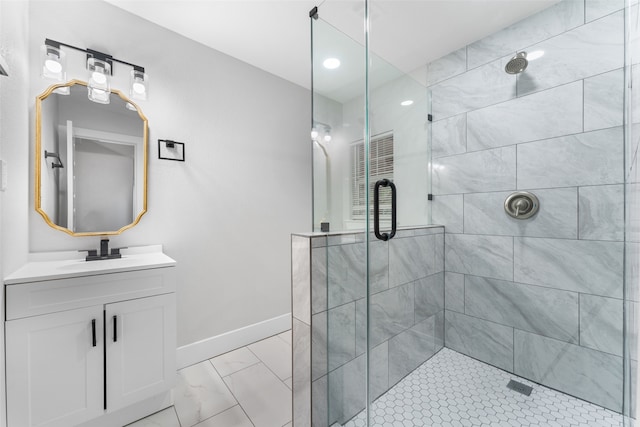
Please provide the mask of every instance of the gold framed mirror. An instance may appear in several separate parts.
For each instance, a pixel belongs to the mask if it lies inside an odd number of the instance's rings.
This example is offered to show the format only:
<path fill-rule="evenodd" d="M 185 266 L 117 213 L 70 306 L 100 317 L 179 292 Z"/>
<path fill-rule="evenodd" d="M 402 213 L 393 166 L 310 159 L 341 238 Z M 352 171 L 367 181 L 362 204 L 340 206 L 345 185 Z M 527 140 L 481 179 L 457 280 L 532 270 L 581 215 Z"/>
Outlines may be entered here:
<path fill-rule="evenodd" d="M 53 85 L 36 98 L 35 195 L 35 208 L 49 226 L 75 236 L 116 235 L 136 225 L 147 210 L 148 121 L 138 106 L 118 90 L 111 90 L 110 104 L 99 104 L 88 100 L 86 82 L 73 80 L 66 83 Z"/>

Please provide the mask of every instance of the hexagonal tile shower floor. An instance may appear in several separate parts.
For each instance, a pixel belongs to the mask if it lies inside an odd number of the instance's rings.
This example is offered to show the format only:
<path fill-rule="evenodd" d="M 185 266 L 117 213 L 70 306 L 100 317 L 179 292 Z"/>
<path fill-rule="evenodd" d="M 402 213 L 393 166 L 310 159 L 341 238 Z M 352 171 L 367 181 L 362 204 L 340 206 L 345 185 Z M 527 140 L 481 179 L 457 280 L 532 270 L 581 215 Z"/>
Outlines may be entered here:
<path fill-rule="evenodd" d="M 543 426 L 547 427 L 560 426 L 622 427 L 622 415 L 596 405 L 531 382 L 451 350 L 445 348 L 414 371 L 372 404 L 372 425 L 378 427 L 398 427 L 431 426 L 445 427 L 460 426 Z M 507 383 L 512 379 L 533 387 L 531 395 L 527 396 L 507 388 Z M 366 427 L 366 415 L 364 411 L 347 423 L 345 427 Z"/>

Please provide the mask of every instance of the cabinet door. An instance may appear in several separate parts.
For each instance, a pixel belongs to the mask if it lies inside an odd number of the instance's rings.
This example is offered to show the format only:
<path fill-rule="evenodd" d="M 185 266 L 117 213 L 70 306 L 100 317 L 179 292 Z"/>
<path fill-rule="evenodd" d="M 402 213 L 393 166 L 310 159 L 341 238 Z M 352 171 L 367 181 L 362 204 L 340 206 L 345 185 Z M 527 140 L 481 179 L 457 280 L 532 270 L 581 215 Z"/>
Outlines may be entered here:
<path fill-rule="evenodd" d="M 104 356 L 103 333 L 103 306 L 96 306 L 15 320 L 6 322 L 6 373 L 8 426 L 68 427 L 99 416 L 104 413 L 103 402 L 104 379 L 103 360 Z"/>
<path fill-rule="evenodd" d="M 106 328 L 107 410 L 112 411 L 168 390 L 172 387 L 176 378 L 176 361 L 175 294 L 165 294 L 106 305 Z"/>

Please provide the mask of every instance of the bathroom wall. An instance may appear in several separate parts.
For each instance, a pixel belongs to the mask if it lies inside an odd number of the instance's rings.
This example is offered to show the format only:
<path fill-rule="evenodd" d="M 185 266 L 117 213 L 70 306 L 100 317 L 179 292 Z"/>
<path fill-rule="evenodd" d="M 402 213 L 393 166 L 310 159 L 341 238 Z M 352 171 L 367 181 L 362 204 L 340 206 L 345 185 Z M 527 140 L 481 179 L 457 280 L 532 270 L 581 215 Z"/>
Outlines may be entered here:
<path fill-rule="evenodd" d="M 369 341 L 367 341 L 366 257 L 367 249 L 363 233 L 292 235 L 292 256 L 295 267 L 292 272 L 293 288 L 294 344 L 293 381 L 295 425 L 312 425 L 321 427 L 346 422 L 366 407 L 366 350 L 369 343 L 369 388 L 372 398 L 378 397 L 442 348 L 444 329 L 444 236 L 442 226 L 399 230 L 392 240 L 385 242 L 373 239 L 369 248 L 370 270 L 369 275 L 370 309 Z"/>
<path fill-rule="evenodd" d="M 429 64 L 428 75 L 433 103 L 433 223 L 446 225 L 445 262 L 446 299 L 445 346 L 532 380 L 614 410 L 622 410 L 622 362 L 624 213 L 623 132 L 623 2 L 574 1 L 568 0 Z M 530 220 L 515 220 L 504 213 L 503 200 L 515 190 L 529 190 L 540 198 L 540 212 Z M 530 63 L 526 71 L 518 76 L 505 74 L 505 63 L 519 50 L 530 52 L 544 50 L 544 56 Z"/>
<path fill-rule="evenodd" d="M 285 319 L 290 310 L 290 232 L 309 228 L 311 210 L 308 133 L 309 115 L 309 91 L 125 12 L 109 4 L 97 1 L 26 1 L 27 15 L 6 13 L 24 2 L 2 2 L 2 21 L 16 19 L 1 29 L 10 33 L 1 46 L 18 58 L 14 76 L 3 81 L 1 101 L 3 120 L 2 155 L 9 165 L 9 189 L 3 195 L 3 262 L 5 275 L 19 267 L 31 252 L 98 247 L 99 238 L 75 238 L 49 228 L 34 210 L 33 189 L 34 100 L 51 82 L 39 78 L 39 46 L 48 38 L 107 52 L 118 58 L 145 66 L 150 76 L 150 99 L 140 105 L 150 124 L 148 211 L 137 227 L 111 239 L 111 246 L 129 246 L 162 243 L 167 254 L 178 261 L 178 346 L 184 346 L 277 317 Z M 157 140 L 167 138 L 186 143 L 186 163 L 158 160 Z M 82 53 L 67 50 L 68 78 L 87 79 Z M 111 87 L 127 90 L 130 68 L 116 63 Z"/>
<path fill-rule="evenodd" d="M 0 277 L 16 269 L 26 261 L 28 250 L 28 197 L 29 193 L 27 176 L 19 180 L 21 174 L 29 169 L 28 144 L 29 137 L 28 102 L 28 81 L 27 38 L 29 26 L 28 19 L 28 5 L 24 2 L 9 2 L 1 1 L 0 6 L 0 51 L 9 66 L 9 76 L 0 76 L 0 159 L 6 160 L 9 173 L 6 191 L 0 191 Z M 4 369 L 0 369 L 0 415 L 0 427 L 5 426 L 6 421 L 4 375 Z M 4 366 L 4 328 L 0 328 L 0 366 Z M 0 312 L 4 319 L 4 292 L 0 292 Z"/>
<path fill-rule="evenodd" d="M 630 372 L 630 380 L 625 382 L 625 410 L 624 414 L 633 418 L 637 418 L 638 396 L 637 370 L 638 350 L 638 311 L 640 275 L 640 168 L 638 154 L 640 142 L 640 92 L 636 86 L 630 83 L 640 81 L 640 23 L 638 19 L 638 8 L 629 9 L 627 15 L 628 19 L 626 29 L 628 44 L 626 52 L 625 75 L 625 85 L 628 89 L 629 95 L 626 99 L 625 122 L 631 124 L 626 127 L 625 138 L 625 239 L 625 330 L 627 341 L 624 350 L 628 362 L 625 366 L 626 372 Z"/>

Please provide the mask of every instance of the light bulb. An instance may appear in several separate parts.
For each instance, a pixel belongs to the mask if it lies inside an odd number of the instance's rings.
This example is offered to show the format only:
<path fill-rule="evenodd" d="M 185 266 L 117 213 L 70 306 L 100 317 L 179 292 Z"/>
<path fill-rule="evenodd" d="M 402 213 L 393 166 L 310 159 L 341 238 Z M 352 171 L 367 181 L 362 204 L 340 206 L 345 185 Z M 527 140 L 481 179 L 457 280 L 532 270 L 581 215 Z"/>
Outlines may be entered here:
<path fill-rule="evenodd" d="M 50 72 L 55 73 L 60 73 L 62 70 L 62 64 L 60 64 L 57 59 L 53 60 L 55 59 L 47 59 L 45 62 L 45 66 Z"/>
<path fill-rule="evenodd" d="M 323 65 L 325 68 L 330 69 L 335 69 L 339 67 L 341 63 L 339 59 L 335 58 L 328 58 L 324 60 Z"/>
<path fill-rule="evenodd" d="M 146 88 L 144 84 L 139 82 L 137 82 L 132 85 L 133 92 L 140 94 L 144 94 L 146 90 Z"/>
<path fill-rule="evenodd" d="M 100 84 L 104 84 L 106 81 L 106 75 L 102 72 L 98 71 L 94 71 L 92 74 L 92 78 L 96 83 Z"/>
<path fill-rule="evenodd" d="M 316 140 L 317 139 L 319 135 L 317 129 L 313 128 L 312 127 L 311 134 L 311 138 L 312 140 Z"/>
<path fill-rule="evenodd" d="M 414 101 L 412 100 L 406 100 L 401 102 L 401 106 L 408 106 L 412 105 Z"/>
<path fill-rule="evenodd" d="M 331 134 L 326 134 L 324 137 L 324 141 L 326 142 L 330 142 L 332 139 L 332 138 Z"/>

